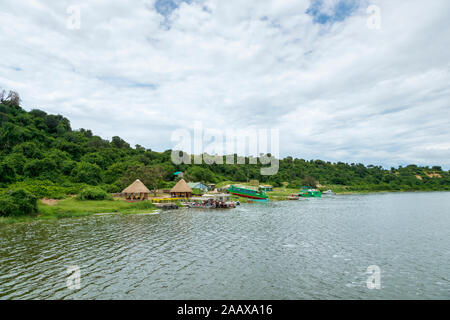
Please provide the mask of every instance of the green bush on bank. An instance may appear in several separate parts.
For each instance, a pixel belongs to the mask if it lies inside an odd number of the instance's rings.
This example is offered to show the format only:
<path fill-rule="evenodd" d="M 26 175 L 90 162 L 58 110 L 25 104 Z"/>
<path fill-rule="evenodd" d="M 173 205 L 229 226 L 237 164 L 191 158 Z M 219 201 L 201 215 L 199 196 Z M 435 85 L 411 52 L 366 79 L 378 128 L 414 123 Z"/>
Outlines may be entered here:
<path fill-rule="evenodd" d="M 86 187 L 78 194 L 77 199 L 78 200 L 86 201 L 87 200 L 113 200 L 112 196 L 109 194 L 104 190 L 98 187 Z"/>
<path fill-rule="evenodd" d="M 62 199 L 67 197 L 67 196 L 80 193 L 82 189 L 86 188 L 88 186 L 85 184 L 76 184 L 68 182 L 60 184 L 60 185 L 48 180 L 41 180 L 27 179 L 27 180 L 14 183 L 15 184 L 10 185 L 10 189 L 20 188 L 25 190 L 35 195 L 39 199 L 45 198 L 54 199 Z"/>
<path fill-rule="evenodd" d="M 19 188 L 25 190 L 38 198 L 42 198 L 61 199 L 65 197 L 67 191 L 63 187 L 55 185 L 53 182 L 46 180 L 38 181 L 40 180 L 32 180 L 26 181 L 18 182 L 12 185 L 11 184 L 11 188 Z"/>
<path fill-rule="evenodd" d="M 31 215 L 37 213 L 37 197 L 31 193 L 24 189 L 16 188 L 18 189 L 11 189 L 7 191 L 0 194 L 0 216 L 16 216 Z"/>

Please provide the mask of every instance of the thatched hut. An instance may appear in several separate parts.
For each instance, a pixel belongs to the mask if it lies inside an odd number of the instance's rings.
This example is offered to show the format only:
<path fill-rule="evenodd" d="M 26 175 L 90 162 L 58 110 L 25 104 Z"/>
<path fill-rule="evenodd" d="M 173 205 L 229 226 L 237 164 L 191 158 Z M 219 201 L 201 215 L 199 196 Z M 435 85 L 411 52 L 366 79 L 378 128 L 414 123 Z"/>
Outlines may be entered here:
<path fill-rule="evenodd" d="M 148 188 L 138 179 L 135 181 L 129 186 L 122 191 L 122 194 L 124 194 L 127 200 L 136 201 L 148 200 L 148 199 L 150 192 Z"/>
<path fill-rule="evenodd" d="M 190 198 L 192 194 L 192 190 L 189 186 L 185 181 L 184 179 L 181 179 L 170 191 L 171 196 L 174 197 L 186 198 Z"/>

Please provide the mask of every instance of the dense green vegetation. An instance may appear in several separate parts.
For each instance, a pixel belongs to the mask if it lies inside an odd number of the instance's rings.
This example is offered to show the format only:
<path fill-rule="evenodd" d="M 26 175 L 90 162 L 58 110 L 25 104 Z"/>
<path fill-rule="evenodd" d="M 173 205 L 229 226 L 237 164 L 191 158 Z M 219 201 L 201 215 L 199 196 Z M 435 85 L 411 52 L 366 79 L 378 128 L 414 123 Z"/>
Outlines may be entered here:
<path fill-rule="evenodd" d="M 277 187 L 285 186 L 296 189 L 307 182 L 314 180 L 323 186 L 332 186 L 338 191 L 395 191 L 450 190 L 450 173 L 438 167 L 422 167 L 411 165 L 387 170 L 379 166 L 358 164 L 334 163 L 318 160 L 307 160 L 288 157 L 280 160 L 280 170 L 275 176 L 260 176 L 260 165 L 206 165 L 174 165 L 171 160 L 171 150 L 156 152 L 138 145 L 133 148 L 125 141 L 117 136 L 110 141 L 103 139 L 86 129 L 72 130 L 69 120 L 60 115 L 52 115 L 40 110 L 34 109 L 28 112 L 20 107 L 20 99 L 17 94 L 9 95 L 6 99 L 2 97 L 0 105 L 0 186 L 2 215 L 7 210 L 18 213 L 17 209 L 4 209 L 14 196 L 9 190 L 21 189 L 25 197 L 61 199 L 79 193 L 88 186 L 95 186 L 109 193 L 119 192 L 137 178 L 141 179 L 150 189 L 169 188 L 175 183 L 173 173 L 182 170 L 188 180 L 209 183 L 216 183 L 227 180 L 232 181 L 248 181 L 254 179 L 266 184 L 271 184 Z M 32 212 L 36 209 L 27 207 L 24 212 Z"/>
<path fill-rule="evenodd" d="M 91 200 L 113 200 L 112 196 L 104 190 L 100 188 L 96 187 L 86 187 L 78 194 L 77 199 L 82 201 Z"/>
<path fill-rule="evenodd" d="M 0 216 L 10 216 L 31 215 L 37 213 L 37 199 L 34 195 L 27 191 L 23 189 L 11 189 L 7 191 L 0 194 Z"/>

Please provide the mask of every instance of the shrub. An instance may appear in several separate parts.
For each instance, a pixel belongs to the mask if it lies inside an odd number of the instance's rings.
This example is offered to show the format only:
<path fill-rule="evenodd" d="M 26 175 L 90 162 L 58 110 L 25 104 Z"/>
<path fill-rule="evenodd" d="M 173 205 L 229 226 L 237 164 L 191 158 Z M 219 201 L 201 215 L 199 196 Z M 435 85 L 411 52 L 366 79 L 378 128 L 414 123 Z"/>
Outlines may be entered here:
<path fill-rule="evenodd" d="M 15 189 L 17 188 L 22 189 L 32 194 L 38 198 L 43 198 L 60 199 L 64 198 L 68 194 L 70 194 L 69 190 L 61 186 L 57 185 L 51 181 L 47 180 L 36 180 L 28 179 L 22 182 L 18 182 L 10 186 L 10 188 Z"/>
<path fill-rule="evenodd" d="M 123 191 L 123 186 L 120 185 L 120 183 L 113 183 L 115 184 L 106 185 L 105 187 L 107 192 L 112 193 L 120 193 L 122 189 Z"/>
<path fill-rule="evenodd" d="M 77 197 L 78 200 L 112 200 L 112 196 L 102 189 L 98 187 L 85 187 L 80 193 Z"/>
<path fill-rule="evenodd" d="M 11 189 L 7 191 L 0 194 L 0 216 L 12 216 L 31 215 L 37 213 L 37 197 L 31 193 L 22 188 L 18 188 L 16 189 Z"/>

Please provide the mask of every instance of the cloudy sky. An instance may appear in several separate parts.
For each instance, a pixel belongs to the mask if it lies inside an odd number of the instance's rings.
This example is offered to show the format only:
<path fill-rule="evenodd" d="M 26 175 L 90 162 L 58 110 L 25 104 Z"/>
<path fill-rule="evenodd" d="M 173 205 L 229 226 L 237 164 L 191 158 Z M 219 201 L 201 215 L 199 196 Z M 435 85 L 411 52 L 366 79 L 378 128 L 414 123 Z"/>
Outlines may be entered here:
<path fill-rule="evenodd" d="M 189 0 L 84 1 L 2 0 L 0 7 L 0 87 L 19 91 L 25 109 L 39 108 L 50 113 L 58 113 L 70 118 L 73 129 L 84 127 L 107 139 L 117 134 L 131 143 L 160 151 L 175 147 L 170 138 L 173 131 L 182 128 L 191 129 L 194 121 L 201 121 L 204 127 L 225 129 L 258 128 L 280 130 L 280 154 L 307 159 L 319 159 L 391 166 L 412 163 L 450 167 L 450 1 L 446 0 Z M 79 30 L 77 23 L 77 9 L 80 13 Z"/>

